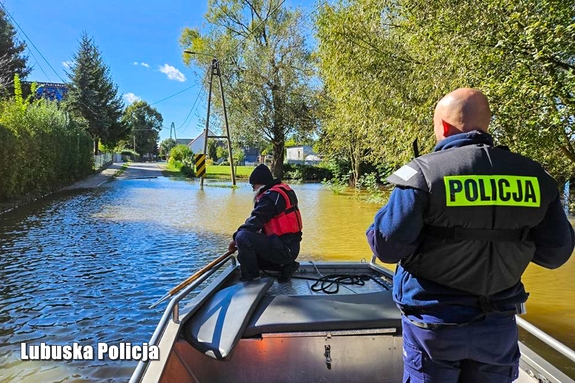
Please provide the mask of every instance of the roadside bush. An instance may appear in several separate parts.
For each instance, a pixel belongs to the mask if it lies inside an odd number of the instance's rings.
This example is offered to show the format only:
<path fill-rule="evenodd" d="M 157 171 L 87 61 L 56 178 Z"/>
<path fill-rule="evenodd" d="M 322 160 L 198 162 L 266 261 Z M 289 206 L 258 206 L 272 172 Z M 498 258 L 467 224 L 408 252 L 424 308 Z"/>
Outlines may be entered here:
<path fill-rule="evenodd" d="M 189 164 L 191 165 L 192 161 L 193 152 L 191 150 L 187 145 L 180 144 L 171 149 L 170 154 L 170 160 L 173 159 L 176 161 L 178 161 Z"/>
<path fill-rule="evenodd" d="M 331 170 L 326 168 L 317 166 L 300 164 L 284 164 L 284 179 L 306 181 L 321 181 L 325 179 L 330 179 L 334 176 Z"/>
<path fill-rule="evenodd" d="M 11 99 L 0 101 L 0 200 L 7 200 L 26 195 L 40 195 L 59 188 L 91 173 L 93 165 L 92 140 L 55 102 L 42 99 L 31 102 L 22 99 L 19 81 L 15 79 L 16 96 Z"/>
<path fill-rule="evenodd" d="M 139 161 L 140 159 L 140 154 L 130 149 L 123 149 L 120 153 L 122 157 L 122 160 L 125 161 L 128 159 L 131 161 Z"/>
<path fill-rule="evenodd" d="M 185 175 L 185 176 L 190 178 L 195 177 L 195 172 L 193 168 L 187 165 L 183 165 L 180 169 L 180 172 Z"/>

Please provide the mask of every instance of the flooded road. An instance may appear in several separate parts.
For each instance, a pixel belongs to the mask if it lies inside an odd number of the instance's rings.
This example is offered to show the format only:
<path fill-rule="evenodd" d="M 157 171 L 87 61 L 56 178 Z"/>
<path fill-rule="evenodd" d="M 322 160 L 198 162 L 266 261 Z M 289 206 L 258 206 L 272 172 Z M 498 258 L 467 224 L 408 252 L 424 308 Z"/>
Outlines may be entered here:
<path fill-rule="evenodd" d="M 242 182 L 237 189 L 229 188 L 230 183 L 206 181 L 202 190 L 197 182 L 160 177 L 154 163 L 131 167 L 119 177 L 97 189 L 60 193 L 0 216 L 0 382 L 125 382 L 131 374 L 137 362 L 102 360 L 70 361 L 20 361 L 21 342 L 38 345 L 42 342 L 55 345 L 131 342 L 141 344 L 148 341 L 160 318 L 165 304 L 151 311 L 148 306 L 205 264 L 226 251 L 230 236 L 251 211 L 253 194 L 250 187 Z M 371 256 L 364 234 L 379 206 L 362 202 L 348 196 L 334 195 L 321 184 L 295 184 L 304 223 L 304 236 L 300 258 L 306 260 L 369 260 Z M 531 294 L 525 318 L 571 347 L 575 349 L 575 287 L 570 283 L 575 271 L 575 258 L 566 267 L 552 271 L 530 266 L 524 281 Z"/>

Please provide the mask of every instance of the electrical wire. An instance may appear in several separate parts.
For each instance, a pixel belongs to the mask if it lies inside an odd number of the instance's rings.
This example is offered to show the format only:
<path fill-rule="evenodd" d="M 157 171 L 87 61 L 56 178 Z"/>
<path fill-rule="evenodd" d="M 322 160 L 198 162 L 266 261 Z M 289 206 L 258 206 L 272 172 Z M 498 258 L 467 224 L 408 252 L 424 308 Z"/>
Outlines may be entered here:
<path fill-rule="evenodd" d="M 198 85 L 197 83 L 194 84 L 176 93 L 166 97 L 160 100 L 154 102 L 149 105 L 151 106 L 157 104 L 169 99 L 178 95 Z"/>
<path fill-rule="evenodd" d="M 190 116 L 194 110 L 198 100 L 199 100 L 200 96 L 205 90 L 204 88 L 201 88 L 190 110 L 183 123 L 176 129 L 181 132 L 182 130 L 182 128 L 187 121 Z"/>
<path fill-rule="evenodd" d="M 18 28 L 22 33 L 28 41 L 34 48 L 50 68 L 63 83 L 65 83 L 65 79 L 64 81 L 60 75 L 59 75 L 48 61 L 25 32 L 15 19 L 10 13 L 7 9 L 4 4 L 0 2 L 0 5 L 8 16 L 12 21 Z M 31 50 L 30 51 L 31 53 L 34 58 L 40 67 L 41 67 L 39 63 L 34 56 Z M 41 68 L 42 72 L 48 77 L 42 68 Z"/>

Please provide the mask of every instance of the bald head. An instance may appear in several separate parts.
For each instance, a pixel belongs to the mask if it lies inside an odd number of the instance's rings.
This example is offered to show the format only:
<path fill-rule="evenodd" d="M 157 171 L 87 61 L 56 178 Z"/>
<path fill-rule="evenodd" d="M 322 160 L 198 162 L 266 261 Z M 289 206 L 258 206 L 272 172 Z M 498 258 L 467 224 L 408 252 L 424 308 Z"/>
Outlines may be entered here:
<path fill-rule="evenodd" d="M 440 142 L 445 138 L 454 134 L 476 130 L 487 132 L 491 117 L 488 100 L 484 94 L 477 90 L 469 88 L 460 88 L 448 94 L 439 101 L 436 107 L 434 117 L 434 129 L 437 141 Z"/>

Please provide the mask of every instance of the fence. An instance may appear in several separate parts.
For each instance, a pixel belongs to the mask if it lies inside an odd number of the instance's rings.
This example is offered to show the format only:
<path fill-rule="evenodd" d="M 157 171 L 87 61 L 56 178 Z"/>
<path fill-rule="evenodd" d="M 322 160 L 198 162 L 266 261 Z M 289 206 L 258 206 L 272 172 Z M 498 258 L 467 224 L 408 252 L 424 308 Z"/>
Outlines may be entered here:
<path fill-rule="evenodd" d="M 113 159 L 113 154 L 111 153 L 103 153 L 98 155 L 94 155 L 94 168 L 97 172 L 98 171 L 103 168 L 103 167 L 112 163 Z"/>

